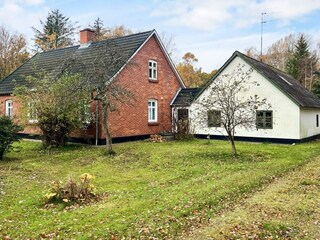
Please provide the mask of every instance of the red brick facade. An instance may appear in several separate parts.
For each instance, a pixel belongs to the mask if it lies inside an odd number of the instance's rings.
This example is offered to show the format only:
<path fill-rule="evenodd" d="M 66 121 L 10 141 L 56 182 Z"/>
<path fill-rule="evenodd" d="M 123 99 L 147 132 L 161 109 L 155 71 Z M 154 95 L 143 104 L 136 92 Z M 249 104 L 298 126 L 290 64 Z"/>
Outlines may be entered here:
<path fill-rule="evenodd" d="M 116 82 L 132 93 L 134 97 L 130 104 L 119 104 L 118 110 L 110 114 L 109 126 L 113 137 L 126 137 L 147 135 L 171 131 L 171 110 L 170 103 L 179 89 L 183 87 L 173 70 L 159 44 L 154 34 L 142 47 L 132 59 L 130 63 L 122 70 L 116 79 Z M 158 119 L 157 123 L 148 124 L 148 100 L 155 99 L 158 101 Z M 157 62 L 157 81 L 149 81 L 149 60 L 153 60 Z M 77 131 L 71 136 L 80 137 L 95 138 L 95 123 L 93 123 L 85 134 Z M 0 113 L 5 114 L 5 100 L 10 99 L 10 96 L 0 96 Z M 39 131 L 30 125 L 23 132 L 33 134 Z M 104 139 L 104 134 L 100 118 L 99 125 L 99 139 Z M 19 107 L 14 102 L 14 113 L 19 112 Z M 95 103 L 93 103 L 90 110 L 95 111 Z"/>

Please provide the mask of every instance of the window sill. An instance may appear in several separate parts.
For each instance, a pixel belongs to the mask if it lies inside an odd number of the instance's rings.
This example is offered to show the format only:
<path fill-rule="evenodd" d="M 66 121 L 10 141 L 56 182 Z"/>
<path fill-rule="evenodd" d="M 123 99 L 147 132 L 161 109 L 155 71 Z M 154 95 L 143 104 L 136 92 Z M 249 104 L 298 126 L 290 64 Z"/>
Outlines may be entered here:
<path fill-rule="evenodd" d="M 148 126 L 158 126 L 160 124 L 157 122 L 148 122 Z"/>
<path fill-rule="evenodd" d="M 149 77 L 149 82 L 152 83 L 157 83 L 160 82 L 156 79 L 150 79 Z"/>

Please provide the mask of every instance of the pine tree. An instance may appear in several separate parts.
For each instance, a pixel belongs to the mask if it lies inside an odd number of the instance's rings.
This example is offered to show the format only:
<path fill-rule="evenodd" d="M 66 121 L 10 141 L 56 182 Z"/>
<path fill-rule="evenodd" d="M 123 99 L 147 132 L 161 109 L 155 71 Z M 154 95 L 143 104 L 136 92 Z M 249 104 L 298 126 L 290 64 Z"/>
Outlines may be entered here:
<path fill-rule="evenodd" d="M 36 48 L 44 51 L 71 46 L 74 44 L 74 40 L 73 36 L 75 31 L 77 28 L 73 22 L 67 17 L 62 14 L 58 9 L 50 11 L 45 21 L 46 22 L 39 20 L 42 26 L 42 30 L 39 30 L 34 27 L 32 27 L 35 33 L 35 44 Z"/>
<path fill-rule="evenodd" d="M 316 67 L 318 60 L 318 59 L 315 53 L 310 53 L 309 48 L 310 44 L 305 36 L 306 35 L 300 34 L 299 38 L 295 47 L 293 54 L 288 60 L 286 64 L 286 71 L 296 79 L 303 85 L 310 90 L 313 84 L 314 78 L 314 72 L 316 71 Z"/>
<path fill-rule="evenodd" d="M 97 41 L 100 41 L 105 39 L 105 35 L 107 31 L 105 27 L 104 26 L 103 21 L 98 17 L 94 22 L 94 24 L 89 26 L 91 27 L 90 28 L 94 31 L 95 31 L 95 36 Z"/>

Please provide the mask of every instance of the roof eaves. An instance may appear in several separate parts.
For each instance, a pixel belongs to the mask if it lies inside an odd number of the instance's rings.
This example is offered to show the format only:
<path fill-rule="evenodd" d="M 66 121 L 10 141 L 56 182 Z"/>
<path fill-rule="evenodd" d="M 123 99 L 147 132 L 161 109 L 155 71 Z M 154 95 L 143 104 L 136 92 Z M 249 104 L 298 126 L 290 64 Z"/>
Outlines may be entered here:
<path fill-rule="evenodd" d="M 173 106 L 173 104 L 177 97 L 181 91 L 182 88 L 179 88 L 179 92 L 178 90 L 177 92 L 170 103 L 170 106 Z"/>
<path fill-rule="evenodd" d="M 8 78 L 21 68 L 22 68 L 22 66 L 26 64 L 40 54 L 41 53 L 37 53 L 34 55 L 25 62 L 22 64 L 16 69 L 8 75 L 3 79 L 0 81 L 0 85 Z M 1 94 L 7 95 L 4 93 L 0 93 Z M 13 92 L 8 93 L 10 94 Z"/>

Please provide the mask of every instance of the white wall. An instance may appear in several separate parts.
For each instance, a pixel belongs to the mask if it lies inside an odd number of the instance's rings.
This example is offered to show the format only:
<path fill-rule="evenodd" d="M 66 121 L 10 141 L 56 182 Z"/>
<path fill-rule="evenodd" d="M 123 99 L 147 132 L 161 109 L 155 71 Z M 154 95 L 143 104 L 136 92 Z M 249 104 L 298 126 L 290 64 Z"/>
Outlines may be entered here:
<path fill-rule="evenodd" d="M 266 98 L 267 103 L 271 105 L 271 109 L 273 112 L 273 129 L 257 129 L 255 128 L 248 130 L 241 128 L 236 129 L 236 136 L 249 137 L 272 138 L 300 139 L 300 109 L 298 105 L 291 100 L 268 80 L 264 78 L 261 74 L 254 70 L 251 75 L 249 82 L 253 83 L 257 82 L 259 86 L 256 84 L 249 84 L 250 90 L 242 94 L 244 99 L 247 99 L 251 96 L 258 95 L 260 99 Z M 201 101 L 208 96 L 210 90 L 206 89 L 201 95 L 190 107 L 190 112 L 189 114 L 192 126 L 196 134 L 200 134 L 221 135 L 226 133 L 222 128 L 208 128 L 206 123 L 200 124 L 197 122 L 199 118 L 199 108 L 201 108 L 198 101 Z M 249 65 L 239 57 L 236 57 L 224 70 L 221 74 L 230 74 L 240 64 L 245 64 L 245 69 L 250 69 Z M 206 121 L 206 119 L 202 119 L 202 121 Z"/>
<path fill-rule="evenodd" d="M 319 125 L 320 123 L 320 109 L 302 108 L 301 107 L 300 122 L 301 122 L 300 129 L 300 136 L 301 138 L 305 138 L 316 135 L 320 134 L 320 127 L 317 127 L 316 124 L 316 116 L 318 113 L 319 117 Z"/>

